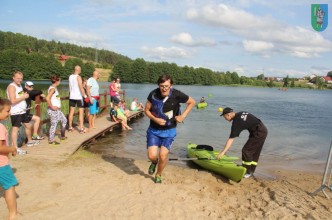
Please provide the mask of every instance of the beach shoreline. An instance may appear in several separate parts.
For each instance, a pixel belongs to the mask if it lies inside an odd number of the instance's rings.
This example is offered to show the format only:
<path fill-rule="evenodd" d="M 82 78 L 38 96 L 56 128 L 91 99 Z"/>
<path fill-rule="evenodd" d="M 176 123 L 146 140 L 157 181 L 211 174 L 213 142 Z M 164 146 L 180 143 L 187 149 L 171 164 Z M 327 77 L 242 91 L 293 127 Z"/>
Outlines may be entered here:
<path fill-rule="evenodd" d="M 169 163 L 164 172 L 162 184 L 155 184 L 152 176 L 147 174 L 149 163 L 143 160 L 96 155 L 81 150 L 64 162 L 56 163 L 41 158 L 25 159 L 23 155 L 11 159 L 11 165 L 20 184 L 16 189 L 18 196 L 18 210 L 22 215 L 17 219 L 160 219 L 197 219 L 201 218 L 222 219 L 329 219 L 332 209 L 332 201 L 326 198 L 322 192 L 313 197 L 308 194 L 321 187 L 322 175 L 309 172 L 276 169 L 269 171 L 265 170 L 269 175 L 258 175 L 254 178 L 244 179 L 239 183 L 229 181 L 224 178 L 194 166 L 186 167 L 179 166 Z M 0 203 L 0 219 L 5 219 L 7 211 L 2 191 Z M 326 192 L 331 196 L 331 192 Z"/>

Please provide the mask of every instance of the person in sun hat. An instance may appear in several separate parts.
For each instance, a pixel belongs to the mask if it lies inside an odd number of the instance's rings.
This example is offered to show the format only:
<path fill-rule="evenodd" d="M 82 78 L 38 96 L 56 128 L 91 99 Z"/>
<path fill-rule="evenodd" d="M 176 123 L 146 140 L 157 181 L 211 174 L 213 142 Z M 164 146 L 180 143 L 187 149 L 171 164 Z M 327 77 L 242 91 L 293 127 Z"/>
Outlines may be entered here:
<path fill-rule="evenodd" d="M 255 171 L 261 151 L 267 136 L 268 131 L 262 121 L 250 113 L 243 111 L 235 113 L 232 108 L 227 107 L 223 109 L 221 116 L 223 116 L 226 121 L 232 122 L 231 131 L 230 135 L 227 141 L 223 150 L 221 150 L 217 157 L 218 160 L 225 154 L 231 146 L 234 140 L 234 138 L 238 137 L 243 130 L 248 130 L 249 134 L 249 137 L 242 149 L 242 165 L 247 169 L 246 173 L 244 177 L 247 178 L 251 177 Z"/>

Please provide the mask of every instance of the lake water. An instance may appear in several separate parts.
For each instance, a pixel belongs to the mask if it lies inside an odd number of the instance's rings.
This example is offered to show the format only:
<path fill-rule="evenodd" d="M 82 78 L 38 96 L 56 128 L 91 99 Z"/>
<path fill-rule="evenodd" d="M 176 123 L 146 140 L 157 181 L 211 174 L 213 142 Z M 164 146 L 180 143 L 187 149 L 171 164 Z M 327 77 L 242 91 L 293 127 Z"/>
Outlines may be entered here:
<path fill-rule="evenodd" d="M 207 99 L 208 107 L 201 110 L 194 108 L 183 124 L 178 125 L 177 134 L 170 157 L 186 157 L 185 149 L 188 143 L 205 144 L 213 146 L 217 150 L 222 149 L 230 133 L 231 123 L 219 116 L 218 107 L 230 107 L 237 111 L 248 111 L 262 120 L 268 129 L 269 133 L 261 154 L 258 168 L 280 167 L 290 169 L 296 169 L 323 172 L 330 146 L 332 137 L 332 91 L 328 90 L 289 89 L 285 91 L 281 91 L 275 88 L 232 87 L 210 86 L 189 86 L 175 85 L 176 88 L 191 96 L 197 101 L 202 97 L 213 96 Z M 122 157 L 146 160 L 146 130 L 149 124 L 148 117 L 143 117 L 131 124 L 133 131 L 123 131 L 115 130 L 89 147 L 89 151 Z M 126 90 L 127 99 L 136 96 L 144 105 L 149 92 L 157 85 L 143 84 L 122 84 L 122 88 Z M 241 157 L 241 150 L 248 137 L 248 132 L 243 131 L 238 139 L 237 137 L 227 155 Z M 108 88 L 108 83 L 100 82 L 100 93 Z M 49 84 L 48 82 L 39 82 L 36 87 L 47 88 Z M 67 82 L 62 82 L 62 90 L 68 89 Z M 181 165 L 186 165 L 185 162 L 177 161 Z"/>
<path fill-rule="evenodd" d="M 290 168 L 315 171 L 323 171 L 332 138 L 332 104 L 330 100 L 332 91 L 293 89 L 286 91 L 281 91 L 276 88 L 230 87 L 212 86 L 179 86 L 174 87 L 189 95 L 198 101 L 202 96 L 207 97 L 212 95 L 207 101 L 209 106 L 203 110 L 193 109 L 184 124 L 179 124 L 177 130 L 178 134 L 174 143 L 170 157 L 186 157 L 185 148 L 189 142 L 200 144 L 208 144 L 218 150 L 222 149 L 230 133 L 231 123 L 219 116 L 218 107 L 231 107 L 236 111 L 248 111 L 261 119 L 269 130 L 269 134 L 261 154 L 260 163 L 267 167 L 275 167 Z M 146 130 L 149 124 L 149 118 L 145 117 L 130 125 L 135 129 L 131 131 L 116 131 L 100 140 L 90 147 L 90 151 L 137 159 L 146 159 Z M 127 97 L 136 97 L 145 104 L 148 93 L 157 85 L 145 85 L 123 84 L 122 88 L 126 90 Z M 238 139 L 236 138 L 228 154 L 234 156 L 241 157 L 241 150 L 248 137 L 249 132 L 243 131 Z"/>

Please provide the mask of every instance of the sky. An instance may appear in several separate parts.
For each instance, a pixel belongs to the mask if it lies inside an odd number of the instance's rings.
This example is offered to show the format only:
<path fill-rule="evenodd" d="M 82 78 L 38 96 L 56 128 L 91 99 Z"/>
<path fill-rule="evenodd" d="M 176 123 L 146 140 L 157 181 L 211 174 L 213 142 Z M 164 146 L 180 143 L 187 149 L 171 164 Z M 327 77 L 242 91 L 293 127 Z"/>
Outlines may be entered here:
<path fill-rule="evenodd" d="M 307 0 L 177 0 L 31 0 L 27 1 L 19 0 L 0 0 L 0 30 L 23 34 L 35 37 L 39 39 L 52 40 L 113 51 L 133 59 L 142 58 L 146 61 L 175 63 L 179 66 L 187 66 L 207 68 L 217 72 L 235 71 L 241 76 L 255 77 L 261 74 L 271 77 L 294 77 L 299 78 L 315 74 L 326 77 L 327 72 L 332 71 L 332 0 L 311 1 Z M 328 26 L 324 31 L 320 32 L 314 30 L 311 25 L 311 4 L 328 4 Z"/>

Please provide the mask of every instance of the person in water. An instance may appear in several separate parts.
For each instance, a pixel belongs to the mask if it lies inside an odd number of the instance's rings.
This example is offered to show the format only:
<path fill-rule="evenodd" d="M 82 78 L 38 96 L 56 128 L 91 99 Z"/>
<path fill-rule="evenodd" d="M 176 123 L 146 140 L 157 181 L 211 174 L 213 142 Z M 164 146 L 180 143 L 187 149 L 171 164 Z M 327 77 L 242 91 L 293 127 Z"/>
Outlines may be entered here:
<path fill-rule="evenodd" d="M 226 107 L 220 116 L 223 116 L 225 120 L 232 122 L 231 132 L 223 150 L 221 150 L 217 157 L 218 161 L 226 153 L 231 146 L 235 137 L 238 137 L 243 130 L 248 130 L 249 134 L 249 138 L 245 144 L 242 149 L 242 165 L 247 169 L 246 173 L 244 177 L 247 178 L 251 177 L 255 171 L 262 148 L 266 139 L 268 133 L 267 129 L 261 120 L 257 118 L 253 115 L 247 112 L 243 111 L 235 113 L 232 108 Z"/>
<path fill-rule="evenodd" d="M 149 168 L 148 172 L 150 175 L 154 175 L 157 166 L 157 171 L 155 177 L 155 183 L 162 183 L 161 175 L 168 161 L 168 153 L 170 152 L 172 144 L 176 135 L 176 129 L 177 123 L 182 123 L 192 109 L 195 105 L 194 99 L 180 91 L 173 88 L 173 81 L 170 75 L 164 74 L 159 77 L 157 83 L 159 87 L 149 93 L 145 107 L 145 114 L 150 120 L 150 124 L 147 133 L 147 154 L 150 161 L 152 162 Z M 185 103 L 188 105 L 181 115 L 180 108 L 180 103 Z"/>
<path fill-rule="evenodd" d="M 203 96 L 200 100 L 200 103 L 205 103 L 206 101 L 204 97 Z"/>

